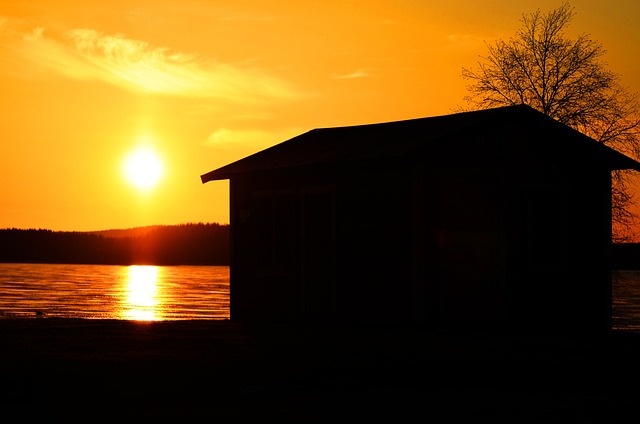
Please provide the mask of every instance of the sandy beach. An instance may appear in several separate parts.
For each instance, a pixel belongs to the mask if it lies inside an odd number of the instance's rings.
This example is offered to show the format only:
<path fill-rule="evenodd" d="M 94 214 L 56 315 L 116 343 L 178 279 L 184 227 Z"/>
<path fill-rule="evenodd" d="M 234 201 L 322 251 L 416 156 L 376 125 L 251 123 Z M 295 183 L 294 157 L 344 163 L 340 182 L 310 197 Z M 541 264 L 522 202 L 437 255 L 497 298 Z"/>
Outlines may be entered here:
<path fill-rule="evenodd" d="M 1 407 L 21 418 L 146 419 L 169 418 L 189 421 L 194 418 L 228 421 L 255 418 L 283 421 L 312 422 L 391 419 L 395 422 L 474 422 L 480 419 L 509 422 L 627 422 L 629 414 L 635 414 L 640 401 L 640 391 L 636 383 L 640 373 L 640 334 L 617 332 L 598 341 L 556 336 L 552 337 L 428 332 L 411 328 L 277 328 L 250 330 L 228 321 L 184 321 L 140 322 L 109 320 L 42 319 L 0 320 L 0 363 L 2 368 Z"/>

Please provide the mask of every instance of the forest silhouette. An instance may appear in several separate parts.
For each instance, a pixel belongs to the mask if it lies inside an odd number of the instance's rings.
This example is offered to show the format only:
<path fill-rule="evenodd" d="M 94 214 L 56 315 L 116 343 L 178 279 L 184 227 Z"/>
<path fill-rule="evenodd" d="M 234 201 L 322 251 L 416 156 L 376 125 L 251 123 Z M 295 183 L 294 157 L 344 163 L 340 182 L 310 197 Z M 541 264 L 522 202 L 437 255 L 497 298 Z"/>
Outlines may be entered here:
<path fill-rule="evenodd" d="M 229 226 L 215 223 L 192 223 L 169 226 L 153 226 L 119 230 L 110 230 L 94 232 L 66 232 L 43 229 L 0 229 L 0 262 L 9 263 L 62 263 L 130 265 L 134 264 L 161 265 L 229 265 Z"/>
<path fill-rule="evenodd" d="M 128 265 L 137 264 L 160 265 L 230 265 L 229 225 L 214 223 L 190 223 L 170 226 L 159 225 L 122 229 L 115 229 L 91 232 L 77 232 L 55 231 L 47 229 L 24 229 L 10 228 L 0 229 L 0 263 L 59 263 Z M 640 243 L 612 243 L 611 258 L 612 269 L 640 269 Z"/>

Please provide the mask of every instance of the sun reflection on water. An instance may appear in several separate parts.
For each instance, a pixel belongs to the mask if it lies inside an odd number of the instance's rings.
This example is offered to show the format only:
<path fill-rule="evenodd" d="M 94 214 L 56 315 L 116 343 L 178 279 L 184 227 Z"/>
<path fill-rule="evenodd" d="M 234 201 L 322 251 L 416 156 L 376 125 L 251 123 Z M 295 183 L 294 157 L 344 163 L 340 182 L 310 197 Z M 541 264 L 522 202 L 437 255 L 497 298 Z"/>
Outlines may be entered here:
<path fill-rule="evenodd" d="M 139 266 L 138 265 L 128 267 L 128 273 L 126 281 L 126 294 L 123 307 L 123 318 L 131 320 L 146 321 L 160 320 L 159 311 L 158 311 L 160 303 L 158 291 L 159 268 L 155 266 Z"/>

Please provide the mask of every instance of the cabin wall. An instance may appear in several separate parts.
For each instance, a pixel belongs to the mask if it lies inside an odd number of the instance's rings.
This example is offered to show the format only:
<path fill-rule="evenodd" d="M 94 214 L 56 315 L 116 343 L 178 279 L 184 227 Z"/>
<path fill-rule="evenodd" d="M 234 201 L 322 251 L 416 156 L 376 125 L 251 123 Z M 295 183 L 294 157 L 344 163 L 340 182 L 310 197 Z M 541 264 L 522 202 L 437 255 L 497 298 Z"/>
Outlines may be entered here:
<path fill-rule="evenodd" d="M 342 319 L 349 321 L 382 322 L 408 322 L 412 321 L 412 217 L 411 203 L 412 195 L 410 170 L 394 166 L 388 162 L 383 165 L 362 169 L 352 169 L 342 173 L 337 196 L 337 221 L 338 311 Z"/>
<path fill-rule="evenodd" d="M 416 161 L 413 170 L 413 210 L 412 279 L 413 313 L 414 321 L 438 328 L 494 328 L 502 325 L 506 320 L 507 231 L 505 201 L 505 176 L 501 170 L 450 166 L 434 167 L 423 161 Z"/>
<path fill-rule="evenodd" d="M 511 316 L 516 325 L 531 331 L 537 328 L 560 328 L 566 326 L 567 314 L 574 306 L 568 297 L 575 280 L 574 272 L 576 253 L 576 200 L 580 198 L 580 188 L 577 182 L 560 173 L 547 172 L 523 176 L 520 187 L 521 198 L 515 203 L 519 210 L 516 230 L 520 238 L 517 250 L 516 262 L 509 293 Z"/>
<path fill-rule="evenodd" d="M 406 162 L 369 163 L 358 166 L 234 177 L 231 182 L 231 320 L 253 323 L 265 323 L 281 321 L 414 322 L 445 328 L 544 331 L 608 331 L 611 323 L 611 284 L 607 258 L 611 232 L 610 171 L 590 168 L 559 171 L 555 168 L 503 167 L 436 166 L 420 158 L 409 166 Z"/>
<path fill-rule="evenodd" d="M 511 331 L 548 332 L 599 332 L 611 330 L 611 282 L 607 251 L 611 238 L 611 200 L 610 173 L 607 169 L 575 168 L 570 170 L 547 167 L 539 169 L 525 167 L 483 168 L 427 167 L 420 162 L 414 167 L 412 271 L 413 312 L 414 320 L 432 326 L 448 328 L 478 328 Z"/>
<path fill-rule="evenodd" d="M 494 327 L 505 320 L 505 232 L 503 225 L 503 178 L 499 173 L 457 170 L 440 173 L 434 176 L 435 192 L 435 208 L 434 235 L 436 242 L 438 320 L 440 326 L 459 325 L 485 327 Z"/>
<path fill-rule="evenodd" d="M 235 178 L 231 186 L 231 214 L 233 223 L 232 264 L 236 271 L 231 273 L 231 320 L 251 323 L 289 321 L 306 317 L 310 319 L 329 319 L 334 312 L 335 268 L 335 238 L 334 187 L 311 174 L 297 176 L 272 174 Z"/>
<path fill-rule="evenodd" d="M 309 321 L 326 321 L 337 320 L 357 322 L 386 321 L 411 321 L 411 191 L 406 172 L 390 168 L 371 177 L 373 164 L 365 164 L 365 169 L 353 168 L 321 172 L 300 172 L 289 174 L 256 176 L 249 178 L 235 178 L 231 185 L 232 221 L 232 291 L 231 318 L 239 321 L 303 319 Z"/>
<path fill-rule="evenodd" d="M 611 331 L 612 298 L 611 293 L 611 270 L 609 257 L 611 242 L 611 174 L 608 170 L 587 169 L 578 174 L 574 196 L 573 207 L 568 218 L 573 223 L 571 236 L 572 266 L 571 273 L 573 278 L 563 294 L 565 300 L 573 306 L 564 312 L 563 321 L 567 324 L 565 331 L 599 333 Z"/>
<path fill-rule="evenodd" d="M 610 276 L 606 251 L 611 239 L 610 188 L 610 172 L 606 170 L 588 169 L 565 169 L 561 171 L 547 169 L 543 172 L 522 174 L 516 185 L 521 195 L 512 202 L 511 220 L 513 224 L 511 237 L 508 301 L 511 327 L 529 331 L 561 332 L 601 331 L 610 324 Z"/>

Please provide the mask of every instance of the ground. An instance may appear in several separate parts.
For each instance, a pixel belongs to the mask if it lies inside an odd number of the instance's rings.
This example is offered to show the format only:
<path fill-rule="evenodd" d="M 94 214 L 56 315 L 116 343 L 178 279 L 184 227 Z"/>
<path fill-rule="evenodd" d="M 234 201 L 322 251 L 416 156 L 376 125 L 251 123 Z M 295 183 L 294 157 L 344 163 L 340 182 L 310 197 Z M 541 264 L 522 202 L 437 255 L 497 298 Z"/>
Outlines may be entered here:
<path fill-rule="evenodd" d="M 563 336 L 504 335 L 455 332 L 435 332 L 403 327 L 300 327 L 248 329 L 227 321 L 176 321 L 147 323 L 110 320 L 37 319 L 0 320 L 0 365 L 2 373 L 0 405 L 5 413 L 15 412 L 20 418 L 137 419 L 207 419 L 223 421 L 253 419 L 283 422 L 361 422 L 373 419 L 397 422 L 461 422 L 488 419 L 494 422 L 628 422 L 640 402 L 640 334 L 622 332 L 591 339 Z"/>

